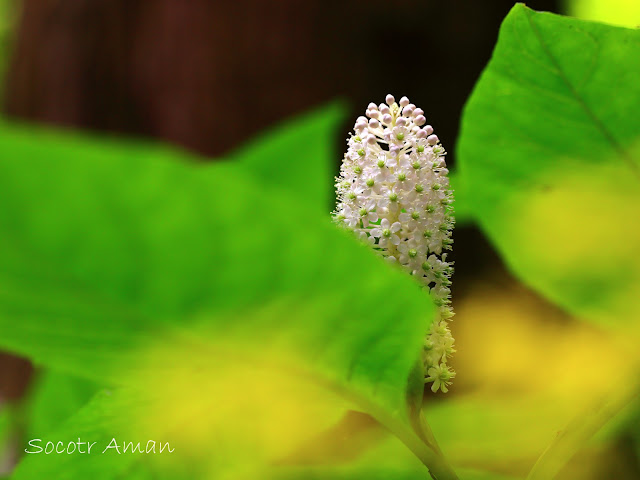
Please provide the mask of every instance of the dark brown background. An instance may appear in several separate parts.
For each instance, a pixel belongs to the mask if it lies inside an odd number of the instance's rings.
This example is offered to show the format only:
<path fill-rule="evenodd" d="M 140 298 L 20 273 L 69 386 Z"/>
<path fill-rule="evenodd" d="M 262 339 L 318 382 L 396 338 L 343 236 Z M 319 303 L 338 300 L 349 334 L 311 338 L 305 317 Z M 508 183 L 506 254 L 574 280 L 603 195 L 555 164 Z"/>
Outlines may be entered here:
<path fill-rule="evenodd" d="M 210 156 L 218 156 L 273 123 L 338 96 L 347 98 L 358 113 L 371 101 L 382 102 L 387 92 L 408 96 L 425 111 L 450 151 L 453 147 L 462 105 L 491 53 L 501 21 L 515 2 L 508 0 L 480 1 L 378 0 L 276 0 L 24 0 L 7 79 L 5 111 L 15 117 L 57 124 L 163 138 Z M 540 10 L 558 11 L 558 1 L 529 1 L 528 6 Z"/>

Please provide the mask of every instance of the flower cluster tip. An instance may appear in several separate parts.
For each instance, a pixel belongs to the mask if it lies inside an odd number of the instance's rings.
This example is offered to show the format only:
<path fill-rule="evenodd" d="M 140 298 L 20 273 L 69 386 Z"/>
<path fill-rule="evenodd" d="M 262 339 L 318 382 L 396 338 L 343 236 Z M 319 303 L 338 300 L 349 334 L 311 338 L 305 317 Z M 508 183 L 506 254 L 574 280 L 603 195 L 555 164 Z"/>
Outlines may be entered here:
<path fill-rule="evenodd" d="M 438 314 L 425 338 L 423 357 L 426 381 L 434 392 L 440 389 L 446 393 L 455 373 L 446 363 L 454 351 L 454 341 L 448 325 L 453 315 L 450 303 L 452 264 L 447 258 L 447 252 L 452 246 L 451 234 L 455 221 L 453 214 L 453 193 L 450 187 L 445 159 L 445 151 L 423 111 L 403 96 L 397 103 L 393 95 L 387 95 L 385 103 L 368 105 L 365 115 L 357 118 L 340 171 L 340 176 L 336 178 L 337 206 L 332 216 L 338 223 L 352 230 L 390 262 L 396 263 L 421 282 L 431 294 L 438 309 Z"/>

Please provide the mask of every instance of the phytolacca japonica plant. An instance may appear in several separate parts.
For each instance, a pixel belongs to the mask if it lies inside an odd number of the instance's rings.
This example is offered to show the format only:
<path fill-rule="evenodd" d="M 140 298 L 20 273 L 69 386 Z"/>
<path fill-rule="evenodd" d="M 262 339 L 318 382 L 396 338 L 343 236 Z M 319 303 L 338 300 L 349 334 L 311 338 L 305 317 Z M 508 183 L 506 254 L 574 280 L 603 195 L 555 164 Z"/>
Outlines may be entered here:
<path fill-rule="evenodd" d="M 455 374 L 447 364 L 448 357 L 454 352 L 454 340 L 447 325 L 454 314 L 450 306 L 450 279 L 453 269 L 446 252 L 452 245 L 451 233 L 454 223 L 452 197 L 444 155 L 445 151 L 431 125 L 427 125 L 423 110 L 417 107 L 403 96 L 397 104 L 393 95 L 387 95 L 385 104 L 369 104 L 365 115 L 357 119 L 336 183 L 338 202 L 334 215 L 336 221 L 354 231 L 390 262 L 398 263 L 425 286 L 431 293 L 438 308 L 438 318 L 433 322 L 425 340 L 423 359 L 427 382 L 432 382 L 432 390 L 445 392 Z"/>

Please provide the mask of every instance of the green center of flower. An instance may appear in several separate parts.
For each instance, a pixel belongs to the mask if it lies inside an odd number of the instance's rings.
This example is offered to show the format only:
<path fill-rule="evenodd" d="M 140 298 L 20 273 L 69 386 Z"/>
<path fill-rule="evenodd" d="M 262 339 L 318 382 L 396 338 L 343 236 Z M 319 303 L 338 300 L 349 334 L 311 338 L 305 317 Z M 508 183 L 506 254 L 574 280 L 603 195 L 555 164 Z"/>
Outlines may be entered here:
<path fill-rule="evenodd" d="M 361 174 L 362 172 L 362 168 L 360 166 L 356 165 L 353 170 L 357 174 Z"/>
<path fill-rule="evenodd" d="M 430 204 L 426 206 L 425 209 L 428 213 L 434 213 L 436 208 L 434 205 L 433 205 Z"/>
<path fill-rule="evenodd" d="M 384 168 L 385 166 L 385 161 L 383 160 L 378 160 L 377 166 L 380 168 Z"/>
<path fill-rule="evenodd" d="M 419 153 L 423 153 L 425 149 L 426 148 L 422 145 L 418 145 L 417 150 Z"/>
<path fill-rule="evenodd" d="M 402 141 L 405 137 L 404 133 L 401 132 L 396 134 L 396 139 L 400 141 Z"/>
<path fill-rule="evenodd" d="M 366 181 L 366 185 L 369 187 L 373 187 L 375 183 L 374 179 L 369 179 Z"/>
<path fill-rule="evenodd" d="M 357 142 L 361 142 L 362 140 L 360 136 L 357 136 L 353 139 Z"/>
<path fill-rule="evenodd" d="M 421 168 L 421 164 L 417 161 L 412 164 L 412 167 L 417 170 Z"/>
<path fill-rule="evenodd" d="M 405 181 L 406 179 L 406 174 L 404 173 L 399 173 L 397 177 L 399 181 Z"/>
<path fill-rule="evenodd" d="M 427 272 L 429 272 L 431 269 L 431 265 L 427 262 L 426 261 L 422 263 L 422 269 Z"/>
<path fill-rule="evenodd" d="M 387 228 L 382 231 L 382 235 L 387 238 L 391 236 L 392 233 L 390 229 Z"/>
<path fill-rule="evenodd" d="M 389 200 L 392 202 L 396 202 L 398 199 L 398 195 L 395 193 L 391 193 L 389 196 Z"/>
<path fill-rule="evenodd" d="M 423 236 L 426 238 L 431 238 L 431 237 L 433 233 L 431 230 L 426 230 L 423 232 Z"/>
<path fill-rule="evenodd" d="M 360 216 L 363 217 L 367 215 L 368 213 L 367 209 L 365 208 L 361 208 L 359 211 Z"/>
<path fill-rule="evenodd" d="M 424 191 L 424 187 L 422 185 L 418 184 L 416 184 L 415 187 L 415 191 L 418 193 L 420 193 Z"/>
<path fill-rule="evenodd" d="M 440 184 L 436 183 L 435 182 L 432 186 L 432 190 L 436 191 L 440 190 L 441 186 Z"/>
<path fill-rule="evenodd" d="M 415 258 L 417 255 L 417 250 L 415 249 L 410 249 L 408 252 L 408 256 L 412 258 Z"/>
<path fill-rule="evenodd" d="M 411 215 L 411 216 L 413 220 L 417 220 L 421 217 L 420 216 L 419 212 L 415 211 L 413 211 Z"/>
<path fill-rule="evenodd" d="M 365 154 L 365 150 L 363 149 L 359 149 L 357 152 L 359 156 L 364 156 Z"/>
<path fill-rule="evenodd" d="M 348 194 L 348 198 L 351 200 L 352 200 L 356 199 L 357 195 L 353 192 L 351 192 Z"/>

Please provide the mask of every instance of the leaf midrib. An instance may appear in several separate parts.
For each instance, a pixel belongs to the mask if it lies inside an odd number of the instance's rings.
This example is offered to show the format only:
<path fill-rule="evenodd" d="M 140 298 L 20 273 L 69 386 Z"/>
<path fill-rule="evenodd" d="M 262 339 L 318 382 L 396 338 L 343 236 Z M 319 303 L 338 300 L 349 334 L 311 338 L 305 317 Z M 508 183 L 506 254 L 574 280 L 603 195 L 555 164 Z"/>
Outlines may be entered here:
<path fill-rule="evenodd" d="M 550 50 L 532 18 L 532 11 L 524 6 L 525 14 L 529 25 L 531 29 L 543 50 L 555 69 L 558 76 L 566 86 L 578 104 L 600 132 L 606 140 L 610 143 L 612 147 L 628 165 L 638 180 L 640 181 L 640 168 L 634 161 L 631 155 L 615 138 L 593 111 L 582 97 L 577 91 L 566 75 L 560 64 Z"/>

